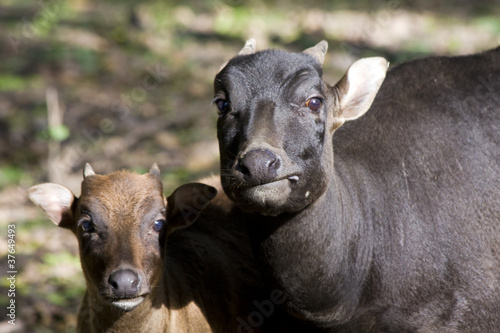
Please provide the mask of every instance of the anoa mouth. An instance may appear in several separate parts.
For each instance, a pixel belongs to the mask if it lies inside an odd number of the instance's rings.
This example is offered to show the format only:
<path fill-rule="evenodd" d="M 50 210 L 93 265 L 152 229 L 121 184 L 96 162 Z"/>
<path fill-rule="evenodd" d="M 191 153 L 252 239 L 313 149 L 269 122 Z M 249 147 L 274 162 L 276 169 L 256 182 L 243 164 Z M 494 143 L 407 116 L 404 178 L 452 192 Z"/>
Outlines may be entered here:
<path fill-rule="evenodd" d="M 297 183 L 300 179 L 300 175 L 298 174 L 291 174 L 266 182 L 252 183 L 248 183 L 238 184 L 240 185 L 236 187 L 239 189 L 247 189 L 254 188 L 256 187 L 269 185 L 272 186 L 272 184 L 281 182 L 282 181 L 287 180 L 291 183 L 293 184 Z"/>

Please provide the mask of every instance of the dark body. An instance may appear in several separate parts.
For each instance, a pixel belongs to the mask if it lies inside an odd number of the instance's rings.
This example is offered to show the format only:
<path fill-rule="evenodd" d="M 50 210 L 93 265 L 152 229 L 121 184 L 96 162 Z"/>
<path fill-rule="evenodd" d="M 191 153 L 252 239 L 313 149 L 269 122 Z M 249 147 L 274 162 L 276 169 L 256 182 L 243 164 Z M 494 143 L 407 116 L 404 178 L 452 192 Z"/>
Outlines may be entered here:
<path fill-rule="evenodd" d="M 220 115 L 218 124 L 222 181 L 225 191 L 241 208 L 253 229 L 254 243 L 277 284 L 286 294 L 288 311 L 298 317 L 334 332 L 498 332 L 500 325 L 500 48 L 473 56 L 427 58 L 403 64 L 390 70 L 369 110 L 358 119 L 344 123 L 342 105 L 353 87 L 367 88 L 359 81 L 368 80 L 370 73 L 346 84 L 344 79 L 334 86 L 317 83 L 321 76 L 320 63 L 307 55 L 270 51 L 236 57 L 216 77 L 215 89 Z M 282 74 L 308 66 L 306 58 L 310 58 L 309 79 L 302 83 L 288 84 L 282 81 L 276 98 L 268 104 L 270 85 L 278 85 Z M 321 109 L 312 115 L 303 115 L 306 106 L 312 95 L 321 98 Z M 255 149 L 270 152 L 275 158 L 246 158 Z M 258 72 L 261 67 L 274 68 L 272 73 Z M 268 106 L 267 117 L 262 116 L 264 104 Z M 290 105 L 302 106 L 295 113 Z M 315 86 L 309 94 L 305 85 Z M 242 92 L 251 89 L 252 96 Z M 257 136 L 255 128 L 263 129 Z"/>

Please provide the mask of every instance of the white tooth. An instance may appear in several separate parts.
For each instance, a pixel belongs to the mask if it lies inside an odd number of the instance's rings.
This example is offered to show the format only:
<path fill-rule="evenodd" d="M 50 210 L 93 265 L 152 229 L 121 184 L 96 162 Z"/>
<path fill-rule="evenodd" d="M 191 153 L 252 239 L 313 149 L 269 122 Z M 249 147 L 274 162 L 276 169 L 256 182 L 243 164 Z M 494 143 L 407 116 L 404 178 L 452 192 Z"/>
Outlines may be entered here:
<path fill-rule="evenodd" d="M 297 181 L 299 180 L 299 177 L 296 175 L 292 176 L 291 176 L 287 179 Z"/>
<path fill-rule="evenodd" d="M 308 190 L 305 194 L 305 197 L 308 198 L 310 194 L 310 193 Z"/>

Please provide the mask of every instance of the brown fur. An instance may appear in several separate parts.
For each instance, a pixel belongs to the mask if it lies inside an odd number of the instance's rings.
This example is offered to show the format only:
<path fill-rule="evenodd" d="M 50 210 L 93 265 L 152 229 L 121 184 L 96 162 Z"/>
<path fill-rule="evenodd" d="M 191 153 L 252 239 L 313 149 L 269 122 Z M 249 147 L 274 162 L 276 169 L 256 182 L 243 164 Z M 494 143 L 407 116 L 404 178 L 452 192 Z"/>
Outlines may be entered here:
<path fill-rule="evenodd" d="M 239 323 L 236 318 L 246 318 L 252 310 L 252 301 L 265 298 L 259 275 L 253 261 L 244 226 L 237 223 L 227 223 L 231 216 L 231 205 L 221 190 L 213 202 L 204 207 L 211 199 L 212 194 L 202 198 L 190 195 L 186 190 L 176 190 L 169 199 L 178 206 L 183 205 L 195 212 L 195 219 L 205 207 L 195 224 L 188 228 L 181 228 L 193 222 L 178 214 L 176 208 L 169 206 L 167 213 L 159 174 L 153 167 L 150 173 L 142 175 L 121 171 L 105 175 L 95 175 L 91 170 L 82 183 L 82 193 L 80 198 L 74 197 L 68 189 L 56 184 L 42 184 L 30 188 L 30 198 L 44 209 L 53 222 L 71 230 L 78 238 L 82 267 L 87 283 L 87 288 L 78 317 L 78 332 L 237 332 Z M 140 281 L 136 296 L 141 296 L 145 299 L 138 305 L 126 311 L 110 303 L 116 299 L 108 281 L 110 274 L 120 269 L 131 269 L 139 273 Z M 201 184 L 189 184 L 195 192 L 204 193 L 212 187 Z M 168 221 L 160 233 L 153 229 L 154 222 L 163 219 Z M 83 222 L 89 220 L 89 215 L 96 232 L 85 232 Z M 215 178 L 205 180 L 220 188 L 219 181 Z M 261 328 L 254 328 L 253 332 L 259 332 Z M 195 205 L 201 201 L 203 207 Z"/>

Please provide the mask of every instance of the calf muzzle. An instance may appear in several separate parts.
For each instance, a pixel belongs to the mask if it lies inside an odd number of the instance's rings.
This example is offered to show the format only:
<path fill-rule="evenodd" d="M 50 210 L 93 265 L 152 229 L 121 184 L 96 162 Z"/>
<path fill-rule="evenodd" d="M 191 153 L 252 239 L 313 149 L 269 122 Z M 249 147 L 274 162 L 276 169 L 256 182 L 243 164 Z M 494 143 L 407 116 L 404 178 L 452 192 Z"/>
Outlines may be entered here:
<path fill-rule="evenodd" d="M 121 269 L 114 272 L 108 277 L 107 284 L 107 292 L 102 295 L 106 299 L 113 305 L 123 311 L 131 311 L 143 302 L 145 296 L 149 293 L 149 289 L 147 286 L 147 282 L 144 286 L 144 280 L 138 272 L 132 269 L 129 268 L 125 269 Z"/>
<path fill-rule="evenodd" d="M 137 273 L 130 269 L 123 269 L 115 272 L 109 276 L 108 283 L 110 285 L 112 293 L 115 298 L 129 298 L 136 297 L 139 292 L 139 287 L 140 279 Z"/>

